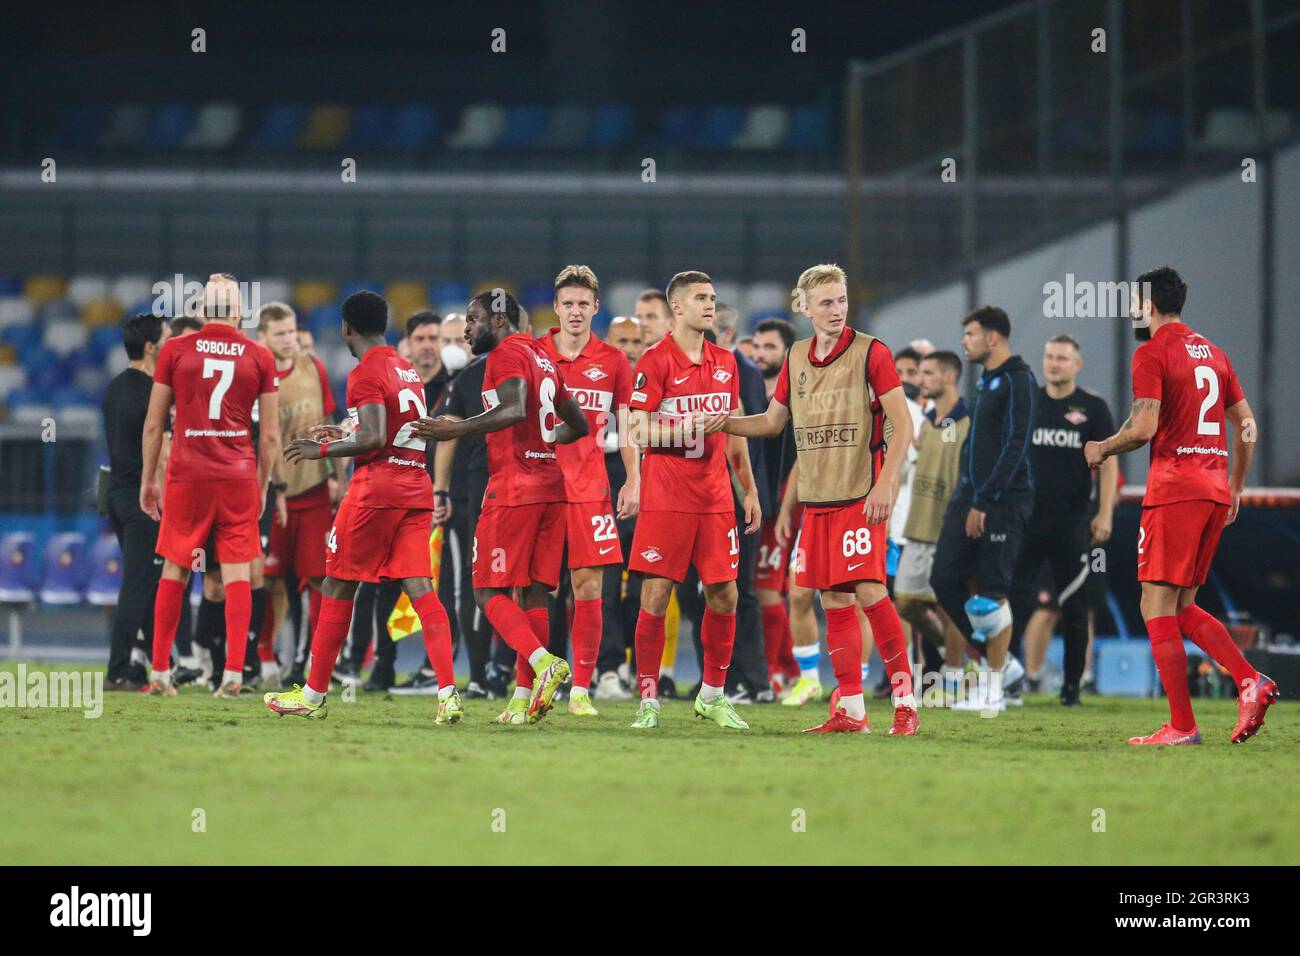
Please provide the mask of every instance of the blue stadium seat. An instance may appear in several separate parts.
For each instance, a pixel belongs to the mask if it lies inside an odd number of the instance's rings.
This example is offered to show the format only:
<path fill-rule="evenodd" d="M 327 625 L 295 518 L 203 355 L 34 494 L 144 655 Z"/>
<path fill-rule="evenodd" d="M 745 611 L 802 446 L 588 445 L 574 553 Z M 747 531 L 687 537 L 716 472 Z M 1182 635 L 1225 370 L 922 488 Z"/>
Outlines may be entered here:
<path fill-rule="evenodd" d="M 1125 130 L 1126 148 L 1137 154 L 1147 156 L 1160 156 L 1180 153 L 1183 147 L 1183 125 L 1181 113 L 1171 110 L 1151 110 L 1131 113 L 1126 117 Z"/>
<path fill-rule="evenodd" d="M 593 318 L 592 329 L 596 336 L 603 339 L 607 334 L 613 317 L 612 313 L 603 307 L 596 312 Z"/>
<path fill-rule="evenodd" d="M 464 310 L 471 296 L 471 289 L 468 283 L 457 281 L 443 281 L 431 283 L 429 297 L 431 304 L 445 312 L 455 311 L 460 312 Z"/>
<path fill-rule="evenodd" d="M 308 111 L 303 106 L 282 104 L 270 108 L 264 116 L 260 128 L 253 138 L 253 144 L 260 147 L 286 149 L 291 147 L 305 126 L 308 118 Z"/>
<path fill-rule="evenodd" d="M 43 330 L 40 325 L 33 323 L 21 325 L 12 325 L 0 330 L 0 344 L 12 346 L 22 357 L 22 361 L 25 365 L 30 361 L 29 354 L 34 350 L 40 348 L 43 336 Z"/>
<path fill-rule="evenodd" d="M 791 149 L 806 151 L 825 149 L 828 145 L 829 124 L 826 110 L 816 107 L 801 107 L 792 112 L 786 146 Z"/>
<path fill-rule="evenodd" d="M 666 144 L 672 146 L 685 146 L 694 144 L 700 131 L 703 115 L 701 109 L 689 107 L 677 107 L 664 110 L 660 118 L 660 139 Z"/>
<path fill-rule="evenodd" d="M 95 357 L 96 361 L 102 363 L 111 350 L 122 344 L 122 330 L 115 326 L 104 326 L 93 330 L 88 345 L 88 352 Z"/>
<path fill-rule="evenodd" d="M 396 113 L 392 135 L 389 145 L 399 149 L 421 149 L 430 147 L 435 143 L 440 128 L 439 117 L 436 111 L 429 107 L 420 105 L 409 105 L 399 109 Z"/>
<path fill-rule="evenodd" d="M 59 410 L 71 406 L 79 406 L 93 404 L 93 397 L 85 390 L 75 386 L 66 386 L 57 389 L 51 394 L 49 400 L 54 407 Z"/>
<path fill-rule="evenodd" d="M 359 108 L 352 113 L 349 130 L 344 140 L 346 146 L 365 148 L 380 148 L 386 145 L 392 136 L 395 118 L 394 112 L 391 108 L 380 106 L 368 106 Z"/>
<path fill-rule="evenodd" d="M 706 110 L 695 140 L 697 145 L 708 147 L 727 147 L 739 135 L 744 126 L 745 114 L 742 109 L 730 107 L 714 107 Z"/>
<path fill-rule="evenodd" d="M 22 277 L 14 275 L 0 275 L 0 297 L 18 296 L 22 294 L 23 288 L 23 282 Z"/>
<path fill-rule="evenodd" d="M 154 116 L 149 137 L 150 145 L 165 147 L 174 147 L 180 145 L 193 127 L 196 117 L 196 111 L 193 106 L 185 104 L 171 104 L 160 108 Z"/>
<path fill-rule="evenodd" d="M 49 391 L 63 383 L 63 371 L 61 361 L 55 353 L 39 345 L 27 350 L 23 355 L 22 360 L 28 371 L 28 381 L 33 390 L 41 394 L 42 400 L 47 400 Z"/>
<path fill-rule="evenodd" d="M 554 289 L 550 283 L 528 283 L 522 290 L 519 297 L 520 304 L 527 310 L 531 311 L 537 308 L 550 305 L 554 300 Z"/>
<path fill-rule="evenodd" d="M 588 132 L 587 144 L 594 147 L 616 147 L 622 145 L 631 134 L 633 125 L 633 113 L 631 109 L 623 106 L 607 105 L 597 109 Z"/>
<path fill-rule="evenodd" d="M 100 536 L 94 544 L 91 555 L 91 568 L 89 584 L 86 590 L 86 597 L 89 603 L 98 606 L 116 606 L 120 591 L 122 575 L 122 555 L 116 537 L 110 534 Z"/>
<path fill-rule="evenodd" d="M 63 125 L 58 136 L 58 142 L 62 145 L 73 147 L 91 147 L 97 144 L 106 126 L 108 114 L 107 110 L 98 106 L 83 106 L 72 107 L 65 114 Z"/>
<path fill-rule="evenodd" d="M 496 144 L 500 146 L 510 148 L 526 148 L 532 146 L 541 136 L 546 129 L 547 119 L 547 110 L 543 107 L 530 107 L 512 107 L 507 112 L 505 126 Z"/>
<path fill-rule="evenodd" d="M 44 575 L 39 594 L 41 601 L 50 604 L 76 604 L 82 602 L 89 576 L 90 567 L 85 535 L 78 532 L 66 532 L 52 536 L 46 547 L 44 559 Z"/>
<path fill-rule="evenodd" d="M 39 568 L 35 558 L 35 539 L 32 534 L 24 532 L 12 532 L 0 537 L 0 602 L 17 603 L 27 603 L 33 601 L 39 584 Z"/>
<path fill-rule="evenodd" d="M 383 291 L 382 285 L 372 280 L 357 280 L 344 285 L 340 288 L 338 300 L 340 305 L 349 296 L 357 292 L 363 291 L 367 291 L 382 295 Z"/>
<path fill-rule="evenodd" d="M 319 337 L 335 333 L 341 325 L 341 308 L 336 305 L 323 305 L 312 309 L 307 316 L 306 324 L 314 337 Z"/>

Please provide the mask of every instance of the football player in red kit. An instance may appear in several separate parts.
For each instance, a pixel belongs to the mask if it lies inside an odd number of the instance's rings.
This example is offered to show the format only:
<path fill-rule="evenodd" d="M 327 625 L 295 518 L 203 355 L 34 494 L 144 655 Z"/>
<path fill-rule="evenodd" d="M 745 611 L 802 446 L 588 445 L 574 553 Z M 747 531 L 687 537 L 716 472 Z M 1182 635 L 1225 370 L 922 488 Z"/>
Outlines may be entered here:
<path fill-rule="evenodd" d="M 611 489 L 605 463 L 606 441 L 612 416 L 626 416 L 631 384 L 631 368 L 622 352 L 592 335 L 591 322 L 599 306 L 599 283 L 593 271 L 585 265 L 567 265 L 556 278 L 554 308 L 561 322 L 538 341 L 588 418 L 589 435 L 556 449 L 566 487 L 566 539 L 574 605 L 571 629 L 573 649 L 573 681 L 567 710 L 577 716 L 597 716 L 588 692 L 603 631 L 601 591 L 605 565 L 622 565 L 622 553 L 615 521 L 636 515 L 640 476 L 638 449 L 624 438 L 627 429 L 617 429 L 622 460 L 628 477 L 618 494 L 618 510 L 611 507 Z"/>
<path fill-rule="evenodd" d="M 862 605 L 893 691 L 894 719 L 889 735 L 912 736 L 917 732 L 918 718 L 906 642 L 898 614 L 886 591 L 886 536 L 901 466 L 912 439 L 912 422 L 892 356 L 882 341 L 850 327 L 846 276 L 838 266 L 824 263 L 803 271 L 797 286 L 802 312 L 811 319 L 815 336 L 796 342 L 788 352 L 766 413 L 741 417 L 715 416 L 704 427 L 757 438 L 774 436 L 793 421 L 798 465 L 798 499 L 805 507 L 796 560 L 798 585 L 819 590 L 827 618 L 827 641 L 839 686 L 832 698 L 830 719 L 807 732 L 869 733 L 861 675 L 862 628 L 853 603 Z"/>
<path fill-rule="evenodd" d="M 143 436 L 143 463 L 140 508 L 161 523 L 156 551 L 165 560 L 155 602 L 152 695 L 175 696 L 169 661 L 190 572 L 204 568 L 203 551 L 211 535 L 225 584 L 226 666 L 214 697 L 238 697 L 241 685 L 252 606 L 250 577 L 251 563 L 262 555 L 258 523 L 264 504 L 262 492 L 277 463 L 280 441 L 274 358 L 268 349 L 245 336 L 240 327 L 240 295 L 237 281 L 228 274 L 213 274 L 204 288 L 205 325 L 198 333 L 169 340 L 159 354 Z M 174 401 L 176 412 L 164 491 L 160 490 L 156 477 L 166 417 Z M 261 401 L 260 444 L 255 454 L 252 441 L 253 405 Z"/>
<path fill-rule="evenodd" d="M 498 288 L 478 294 L 467 307 L 465 336 L 474 355 L 486 355 L 483 385 L 484 413 L 460 421 L 446 416 L 418 421 L 415 434 L 438 441 L 483 433 L 487 445 L 489 479 L 473 542 L 472 577 L 476 602 L 502 639 L 517 652 L 520 668 L 515 694 L 497 722 L 513 724 L 536 723 L 550 709 L 555 692 L 572 676 L 568 663 L 545 650 L 550 636 L 546 595 L 558 587 L 566 524 L 565 478 L 554 446 L 574 442 L 588 434 L 588 421 L 541 345 L 530 337 L 515 297 Z M 517 587 L 521 604 L 510 597 Z"/>
<path fill-rule="evenodd" d="M 1128 419 L 1115 435 L 1100 442 L 1088 442 L 1083 452 L 1094 469 L 1110 457 L 1151 444 L 1150 465 L 1138 540 L 1138 576 L 1142 589 L 1141 608 L 1159 675 L 1170 704 L 1171 720 L 1152 734 L 1129 739 L 1133 745 L 1180 745 L 1201 742 L 1188 692 L 1185 635 L 1230 673 L 1238 689 L 1239 718 L 1229 739 L 1238 744 L 1259 732 L 1269 706 L 1278 699 L 1278 686 L 1248 663 L 1223 625 L 1194 602 L 1199 587 L 1205 583 L 1223 528 L 1235 520 L 1257 437 L 1255 421 L 1227 354 L 1180 319 L 1188 288 L 1176 271 L 1167 266 L 1139 275 L 1133 295 L 1134 328 L 1141 345 L 1135 350 L 1132 369 L 1133 407 Z M 1233 431 L 1232 453 L 1229 459 L 1226 431 L 1229 422 Z"/>
<path fill-rule="evenodd" d="M 758 531 L 762 515 L 744 438 L 702 434 L 696 422 L 700 415 L 729 414 L 740 408 L 735 355 L 703 337 L 713 324 L 716 297 L 710 276 L 693 271 L 675 274 L 666 291 L 675 329 L 645 351 L 634 372 L 628 431 L 645 450 L 640 516 L 634 533 L 629 571 L 642 575 L 641 608 L 635 631 L 636 663 L 641 700 L 633 727 L 648 730 L 659 726 L 658 682 L 666 636 L 664 620 L 674 582 L 680 584 L 693 563 L 703 586 L 706 604 L 700 634 L 704 660 L 701 687 L 694 704 L 695 714 L 727 728 L 748 729 L 724 693 L 726 671 L 731 662 L 735 633 L 740 540 L 728 463 L 734 471 L 742 491 L 746 535 Z"/>
<path fill-rule="evenodd" d="M 420 620 L 425 646 L 439 683 L 436 725 L 455 724 L 463 718 L 463 707 L 455 686 L 450 623 L 430 580 L 429 541 L 432 529 L 433 488 L 425 466 L 425 440 L 414 432 L 414 424 L 426 414 L 423 384 L 418 372 L 385 343 L 389 307 L 381 296 L 364 290 L 350 295 L 342 305 L 343 335 L 350 352 L 360 360 L 347 379 L 348 429 L 318 424 L 309 437 L 291 440 L 284 456 L 291 462 L 354 457 L 354 473 L 327 540 L 325 569 L 319 618 L 312 639 L 310 671 L 306 686 L 264 696 L 267 707 L 278 714 L 322 718 L 326 716 L 326 695 L 337 658 L 351 625 L 355 593 L 360 583 L 399 580 Z"/>

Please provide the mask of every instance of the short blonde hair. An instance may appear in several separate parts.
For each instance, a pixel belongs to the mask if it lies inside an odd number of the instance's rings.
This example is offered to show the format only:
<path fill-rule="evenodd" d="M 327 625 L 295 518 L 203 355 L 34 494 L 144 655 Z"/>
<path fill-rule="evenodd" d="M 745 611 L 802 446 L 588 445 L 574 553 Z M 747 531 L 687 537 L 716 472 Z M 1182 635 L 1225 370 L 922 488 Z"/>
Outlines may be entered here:
<path fill-rule="evenodd" d="M 561 288 L 573 286 L 585 288 L 592 292 L 594 298 L 599 299 L 599 282 L 593 270 L 584 264 L 566 265 L 555 278 L 554 291 L 557 296 Z"/>
<path fill-rule="evenodd" d="M 270 323 L 290 318 L 296 318 L 296 314 L 288 304 L 276 301 L 265 304 L 258 311 L 258 328 L 259 332 L 265 333 Z"/>
<path fill-rule="evenodd" d="M 806 291 L 823 284 L 834 282 L 843 283 L 847 288 L 847 278 L 843 269 L 836 264 L 820 264 L 807 268 L 800 276 L 797 283 L 797 288 Z"/>

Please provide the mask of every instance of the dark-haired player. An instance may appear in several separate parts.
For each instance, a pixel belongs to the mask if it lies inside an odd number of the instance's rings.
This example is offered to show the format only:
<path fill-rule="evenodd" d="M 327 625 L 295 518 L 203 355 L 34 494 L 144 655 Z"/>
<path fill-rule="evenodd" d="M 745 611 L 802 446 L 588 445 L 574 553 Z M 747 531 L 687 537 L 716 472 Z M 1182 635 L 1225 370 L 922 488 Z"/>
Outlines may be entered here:
<path fill-rule="evenodd" d="M 546 595 L 558 586 L 565 533 L 565 481 L 554 445 L 573 442 L 589 433 L 587 419 L 578 403 L 569 395 L 554 364 L 526 330 L 521 309 L 513 296 L 499 288 L 476 295 L 467 308 L 465 336 L 474 355 L 486 355 L 483 385 L 484 413 L 460 420 L 444 416 L 418 421 L 415 434 L 440 441 L 472 435 L 485 434 L 489 458 L 489 479 L 473 542 L 472 575 L 476 602 L 503 640 L 515 650 L 521 665 L 514 695 L 497 722 L 515 724 L 538 722 L 550 708 L 555 692 L 571 677 L 568 663 L 545 650 L 549 635 Z M 522 606 L 510 598 L 514 588 L 519 589 Z"/>
<path fill-rule="evenodd" d="M 1268 707 L 1278 699 L 1278 686 L 1248 663 L 1222 624 L 1195 603 L 1197 589 L 1205 583 L 1223 527 L 1235 520 L 1257 438 L 1255 422 L 1230 360 L 1222 350 L 1180 320 L 1188 286 L 1173 268 L 1165 266 L 1140 275 L 1133 293 L 1132 315 L 1139 344 L 1133 358 L 1132 383 L 1134 399 L 1131 414 L 1116 434 L 1100 442 L 1088 442 L 1084 449 L 1088 464 L 1097 469 L 1110 456 L 1134 450 L 1151 441 L 1150 464 L 1138 542 L 1138 577 L 1142 587 L 1141 608 L 1157 668 L 1170 705 L 1171 719 L 1154 733 L 1129 739 L 1133 745 L 1180 745 L 1201 742 L 1190 702 L 1183 635 L 1192 640 L 1231 674 L 1238 689 L 1239 718 L 1229 739 L 1242 743 L 1261 729 Z M 1228 421 L 1233 425 L 1233 444 L 1230 465 L 1225 431 Z"/>
<path fill-rule="evenodd" d="M 258 524 L 264 501 L 262 493 L 281 447 L 274 358 L 267 348 L 245 337 L 240 328 L 240 293 L 235 279 L 223 273 L 211 276 L 203 291 L 206 322 L 199 332 L 169 340 L 160 352 L 144 432 L 140 508 L 156 520 L 162 515 L 156 552 L 165 559 L 155 603 L 152 694 L 174 696 L 169 658 L 191 569 L 212 535 L 225 586 L 226 663 L 215 697 L 237 697 L 241 686 L 252 607 L 250 576 L 252 562 L 262 555 Z M 176 413 L 164 493 L 155 477 L 167 411 L 175 402 Z M 260 403 L 262 425 L 256 454 L 251 436 L 254 403 Z"/>
<path fill-rule="evenodd" d="M 322 424 L 312 429 L 313 437 L 293 439 L 285 452 L 289 462 L 354 457 L 354 475 L 327 538 L 326 566 L 318 624 L 312 640 L 311 667 L 306 687 L 265 695 L 265 703 L 275 713 L 320 718 L 326 717 L 326 695 L 338 655 L 350 628 L 358 583 L 400 580 L 420 621 L 426 649 L 439 680 L 437 725 L 458 723 L 464 711 L 454 681 L 452 644 L 448 617 L 430 583 L 429 543 L 433 497 L 425 466 L 425 440 L 414 432 L 414 425 L 425 413 L 424 388 L 418 372 L 384 342 L 389 318 L 387 301 L 372 292 L 362 291 L 349 296 L 342 305 L 344 341 L 359 363 L 348 376 L 347 399 L 350 430 Z"/>

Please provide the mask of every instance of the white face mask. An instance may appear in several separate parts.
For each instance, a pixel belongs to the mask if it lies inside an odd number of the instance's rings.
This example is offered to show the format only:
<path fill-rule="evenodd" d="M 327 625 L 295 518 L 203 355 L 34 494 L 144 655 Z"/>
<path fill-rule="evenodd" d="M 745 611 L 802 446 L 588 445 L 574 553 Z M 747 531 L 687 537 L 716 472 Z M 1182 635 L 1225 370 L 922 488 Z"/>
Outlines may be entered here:
<path fill-rule="evenodd" d="M 468 364 L 469 354 L 459 345 L 452 344 L 443 347 L 440 353 L 442 364 L 452 373 L 462 369 Z"/>

